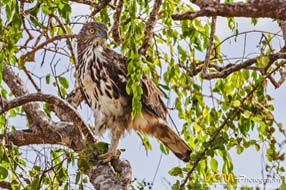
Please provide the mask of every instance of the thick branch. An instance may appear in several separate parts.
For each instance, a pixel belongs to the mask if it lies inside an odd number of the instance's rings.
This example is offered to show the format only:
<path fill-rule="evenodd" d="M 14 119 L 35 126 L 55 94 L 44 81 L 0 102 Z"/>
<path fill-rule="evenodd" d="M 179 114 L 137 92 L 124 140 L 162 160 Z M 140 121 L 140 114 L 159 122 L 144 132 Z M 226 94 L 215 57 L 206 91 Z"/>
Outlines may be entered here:
<path fill-rule="evenodd" d="M 12 188 L 11 183 L 3 181 L 0 182 L 0 187 L 4 189 L 12 190 Z"/>
<path fill-rule="evenodd" d="M 83 96 L 82 95 L 79 87 L 75 87 L 67 96 L 65 100 L 72 106 L 76 109 L 83 100 Z M 49 110 L 55 112 L 56 115 L 61 121 L 72 122 L 73 119 L 69 113 L 64 109 L 60 107 L 56 106 L 52 104 L 49 104 Z"/>
<path fill-rule="evenodd" d="M 61 122 L 54 124 L 54 126 L 55 130 L 49 133 L 40 132 L 36 132 L 30 129 L 20 130 L 13 132 L 8 133 L 4 136 L 5 135 L 0 135 L 0 140 L 3 140 L 5 137 L 6 143 L 12 143 L 18 146 L 22 146 L 38 144 L 55 144 L 64 145 L 76 151 L 77 151 L 81 150 L 84 146 L 82 139 L 79 133 L 78 132 L 76 127 L 69 123 Z"/>
<path fill-rule="evenodd" d="M 52 127 L 48 127 L 52 124 L 52 122 L 48 116 L 41 110 L 39 105 L 35 103 L 31 103 L 23 106 L 23 108 L 27 115 L 27 118 L 32 129 L 32 126 L 37 126 L 37 128 L 33 129 L 39 131 L 39 129 L 44 130 L 42 131 L 47 131 L 48 129 L 52 131 L 53 129 Z M 3 64 L 3 69 L 2 73 L 4 82 L 5 82 L 10 89 L 14 96 L 19 97 L 19 96 L 23 96 L 30 93 L 24 84 L 24 83 L 20 78 L 20 77 L 13 72 L 10 66 Z"/>
<path fill-rule="evenodd" d="M 84 121 L 75 109 L 68 103 L 64 100 L 56 96 L 52 95 L 48 95 L 40 93 L 33 93 L 35 94 L 30 94 L 22 96 L 19 97 L 15 99 L 5 103 L 4 104 L 0 111 L 0 114 L 2 114 L 10 109 L 27 104 L 28 103 L 38 101 L 43 101 L 56 106 L 60 107 L 66 111 L 67 112 L 68 112 L 70 117 L 73 118 L 72 121 L 73 122 L 75 126 L 77 126 L 84 138 L 85 134 L 89 140 L 94 139 L 93 134 L 88 125 Z"/>
<path fill-rule="evenodd" d="M 114 170 L 114 163 L 112 167 L 110 164 L 99 164 L 96 166 L 91 168 L 89 172 L 90 180 L 90 181 L 94 186 L 96 190 L 125 190 L 131 190 L 132 170 L 130 164 L 127 160 L 123 161 L 119 161 L 116 165 L 116 168 L 120 168 L 120 177 L 118 177 L 118 176 Z"/>
<path fill-rule="evenodd" d="M 286 1 L 267 0 L 269 1 L 258 1 L 254 3 L 244 3 L 240 2 L 236 3 L 220 3 L 202 4 L 200 10 L 196 12 L 189 12 L 181 14 L 175 14 L 171 17 L 175 20 L 180 20 L 193 19 L 198 17 L 207 16 L 207 17 L 211 16 L 234 17 L 240 17 L 263 18 L 270 18 L 284 20 L 286 19 Z"/>
<path fill-rule="evenodd" d="M 144 33 L 144 37 L 142 46 L 139 48 L 139 52 L 141 55 L 145 55 L 148 47 L 149 47 L 150 40 L 153 34 L 153 30 L 156 23 L 156 21 L 158 18 L 159 11 L 162 3 L 162 0 L 156 0 L 154 4 L 153 8 L 150 14 L 149 18 L 145 27 Z"/>

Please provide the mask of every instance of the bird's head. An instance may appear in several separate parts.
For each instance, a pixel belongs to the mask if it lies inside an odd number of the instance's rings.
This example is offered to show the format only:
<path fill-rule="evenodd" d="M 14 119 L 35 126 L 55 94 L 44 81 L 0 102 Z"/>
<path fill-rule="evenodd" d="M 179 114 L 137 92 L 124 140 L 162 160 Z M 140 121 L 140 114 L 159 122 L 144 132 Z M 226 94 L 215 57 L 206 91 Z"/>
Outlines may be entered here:
<path fill-rule="evenodd" d="M 84 24 L 79 34 L 79 42 L 78 42 L 80 46 L 85 46 L 82 48 L 89 46 L 93 46 L 104 45 L 104 44 L 107 39 L 107 31 L 108 29 L 106 25 L 102 23 L 98 22 L 91 22 Z"/>

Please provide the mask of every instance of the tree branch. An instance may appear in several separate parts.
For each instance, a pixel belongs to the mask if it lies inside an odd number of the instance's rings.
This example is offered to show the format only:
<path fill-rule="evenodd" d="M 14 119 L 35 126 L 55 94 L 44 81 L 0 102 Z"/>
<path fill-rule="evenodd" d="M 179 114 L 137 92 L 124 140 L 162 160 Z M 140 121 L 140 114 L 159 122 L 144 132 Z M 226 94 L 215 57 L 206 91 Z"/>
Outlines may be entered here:
<path fill-rule="evenodd" d="M 147 49 L 149 46 L 150 40 L 153 34 L 153 30 L 155 25 L 158 18 L 159 11 L 162 3 L 162 0 L 155 0 L 155 2 L 152 10 L 150 14 L 149 18 L 145 27 L 144 33 L 144 37 L 142 45 L 139 49 L 139 54 L 144 55 L 146 54 Z"/>
<path fill-rule="evenodd" d="M 119 24 L 120 26 L 120 18 L 123 6 L 123 0 L 119 0 L 117 7 L 116 6 L 116 11 L 114 15 L 114 20 L 113 25 L 111 30 L 112 32 L 112 36 L 115 41 L 120 44 L 124 41 L 123 40 L 120 35 Z"/>
<path fill-rule="evenodd" d="M 94 5 L 93 4 L 93 9 L 94 9 L 90 15 L 92 17 L 96 15 L 97 13 L 111 2 L 111 0 L 100 0 L 99 3 L 98 3 Z"/>
<path fill-rule="evenodd" d="M 284 50 L 282 51 L 286 51 L 286 21 L 281 21 L 281 20 L 278 22 L 282 32 L 284 43 L 284 45 L 282 49 Z"/>
<path fill-rule="evenodd" d="M 216 16 L 212 17 L 211 28 L 210 36 L 209 39 L 208 46 L 204 62 L 204 65 L 202 71 L 202 76 L 204 77 L 208 75 L 208 70 L 210 59 L 211 52 L 213 48 L 213 43 L 214 37 L 216 26 L 216 17 L 214 17 Z"/>
<path fill-rule="evenodd" d="M 8 102 L 4 103 L 3 107 L 0 110 L 0 114 L 2 114 L 7 111 L 13 108 L 32 102 L 39 101 L 43 101 L 56 106 L 60 107 L 66 111 L 72 119 L 72 121 L 74 124 L 79 130 L 83 138 L 87 137 L 91 142 L 93 138 L 94 140 L 95 138 L 91 130 L 78 113 L 71 105 L 64 100 L 56 96 L 39 93 L 33 93 L 35 94 L 30 94 L 22 96 Z"/>
<path fill-rule="evenodd" d="M 207 75 L 203 76 L 204 79 L 208 79 L 208 80 L 216 78 L 224 78 L 228 76 L 230 74 L 239 70 L 243 68 L 246 68 L 256 63 L 257 59 L 258 59 L 261 57 L 259 56 L 247 60 L 239 64 L 233 64 L 225 66 L 226 67 L 219 72 L 213 73 L 208 73 Z M 286 59 L 286 53 L 274 53 L 276 54 L 272 54 L 268 55 L 269 59 L 269 62 L 272 63 L 277 60 L 280 59 Z"/>
<path fill-rule="evenodd" d="M 201 3 L 204 1 L 191 1 L 200 7 L 200 10 L 195 12 L 189 12 L 181 14 L 175 14 L 171 16 L 175 20 L 180 20 L 193 19 L 199 17 L 205 16 L 209 17 L 211 16 L 234 17 L 241 17 L 262 18 L 270 18 L 284 20 L 286 19 L 286 14 L 284 14 L 286 11 L 286 1 L 281 1 L 271 0 L 265 1 L 265 0 L 246 3 L 239 2 L 235 3 Z"/>
<path fill-rule="evenodd" d="M 90 181 L 94 186 L 96 190 L 107 190 L 111 189 L 115 190 L 131 190 L 132 172 L 132 170 L 130 164 L 127 160 L 124 161 L 119 161 L 117 162 L 115 167 L 113 163 L 112 166 L 109 163 L 105 164 L 98 164 L 98 165 L 91 168 L 89 172 L 90 180 Z M 114 168 L 120 168 L 120 176 L 119 178 L 114 170 Z"/>
<path fill-rule="evenodd" d="M 20 57 L 20 61 L 24 63 L 25 62 L 30 61 L 30 62 L 34 61 L 35 54 L 36 52 L 44 47 L 50 43 L 54 42 L 55 41 L 63 39 L 75 38 L 79 35 L 73 34 L 62 34 L 64 35 L 59 35 L 46 40 L 46 41 L 35 47 L 29 52 L 28 52 Z"/>
<path fill-rule="evenodd" d="M 3 181 L 0 182 L 0 187 L 5 189 L 12 190 L 12 188 L 11 183 Z"/>
<path fill-rule="evenodd" d="M 40 131 L 38 130 L 47 131 L 51 131 L 55 130 L 51 127 L 52 122 L 50 118 L 41 110 L 39 105 L 35 103 L 31 103 L 23 106 L 24 111 L 26 112 L 28 121 L 29 121 L 30 127 L 37 126 L 37 128 L 33 128 L 33 130 Z M 10 66 L 9 66 L 4 63 L 2 72 L 4 82 L 5 82 L 10 89 L 13 95 L 17 97 L 22 96 L 29 94 L 29 92 L 24 83 L 20 78 L 19 76 L 14 73 Z"/>
<path fill-rule="evenodd" d="M 67 96 L 65 100 L 72 106 L 76 109 L 83 100 L 83 96 L 82 95 L 79 87 L 75 87 Z M 66 112 L 66 110 L 60 107 L 53 104 L 49 104 L 48 110 L 55 112 L 56 116 L 62 121 L 68 122 L 72 122 L 73 119 L 70 114 Z"/>
<path fill-rule="evenodd" d="M 6 143 L 12 143 L 18 146 L 24 146 L 38 144 L 57 144 L 66 146 L 76 151 L 80 151 L 84 146 L 81 136 L 78 132 L 76 127 L 72 124 L 63 122 L 61 122 L 54 124 L 54 126 L 55 130 L 49 133 L 40 132 L 36 132 L 30 129 L 20 130 L 18 130 L 14 132 L 10 132 L 5 135 L 0 135 L 0 140 L 3 140 L 5 137 Z"/>

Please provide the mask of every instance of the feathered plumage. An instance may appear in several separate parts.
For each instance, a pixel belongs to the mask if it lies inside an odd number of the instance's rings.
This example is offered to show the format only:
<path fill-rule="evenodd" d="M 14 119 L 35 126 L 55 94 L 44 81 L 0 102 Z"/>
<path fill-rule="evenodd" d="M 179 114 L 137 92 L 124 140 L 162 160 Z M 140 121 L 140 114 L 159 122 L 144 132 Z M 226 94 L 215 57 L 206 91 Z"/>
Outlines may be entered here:
<path fill-rule="evenodd" d="M 189 161 L 189 157 L 191 150 L 187 144 L 168 126 L 166 119 L 168 112 L 166 107 L 161 99 L 162 93 L 148 77 L 143 72 L 141 80 L 141 86 L 143 90 L 143 94 L 141 99 L 142 107 L 142 115 L 138 114 L 133 120 L 131 119 L 132 101 L 132 95 L 126 94 L 126 87 L 128 79 L 126 58 L 104 45 L 107 37 L 107 28 L 103 23 L 95 22 L 91 22 L 84 25 L 79 34 L 78 45 L 78 59 L 79 63 L 77 67 L 77 78 L 83 95 L 94 113 L 95 119 L 95 123 L 94 130 L 96 135 L 100 136 L 106 129 L 110 129 L 112 135 L 111 145 L 108 152 L 104 157 L 105 161 L 109 161 L 112 157 L 116 155 L 119 139 L 126 130 L 133 129 L 153 136 L 157 138 L 175 154 L 179 158 L 184 161 Z"/>

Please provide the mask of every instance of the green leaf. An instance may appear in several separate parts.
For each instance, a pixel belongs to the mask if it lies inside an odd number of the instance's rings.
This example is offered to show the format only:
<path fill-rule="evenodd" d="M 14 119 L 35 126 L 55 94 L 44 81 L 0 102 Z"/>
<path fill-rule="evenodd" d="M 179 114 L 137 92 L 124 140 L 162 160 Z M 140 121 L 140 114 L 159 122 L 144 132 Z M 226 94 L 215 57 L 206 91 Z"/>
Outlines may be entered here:
<path fill-rule="evenodd" d="M 46 84 L 50 84 L 50 80 L 51 76 L 50 74 L 47 74 L 45 78 Z"/>
<path fill-rule="evenodd" d="M 103 154 L 107 152 L 108 150 L 108 148 L 109 144 L 104 142 L 99 142 L 95 144 L 95 150 L 96 150 L 98 154 Z"/>
<path fill-rule="evenodd" d="M 43 5 L 42 8 L 42 10 L 45 15 L 49 15 L 51 12 L 48 6 L 47 5 Z"/>
<path fill-rule="evenodd" d="M 160 149 L 163 154 L 168 155 L 169 153 L 169 149 L 167 149 L 161 142 L 160 144 Z"/>
<path fill-rule="evenodd" d="M 251 18 L 251 23 L 255 26 L 257 24 L 258 20 L 257 18 Z"/>
<path fill-rule="evenodd" d="M 69 89 L 69 83 L 67 79 L 65 77 L 59 76 L 59 81 L 62 86 L 67 89 L 68 87 Z"/>
<path fill-rule="evenodd" d="M 241 106 L 241 102 L 239 100 L 235 100 L 233 103 L 233 106 L 236 107 L 240 107 Z"/>
<path fill-rule="evenodd" d="M 79 171 L 76 173 L 75 184 L 78 184 L 81 176 L 81 173 Z"/>
<path fill-rule="evenodd" d="M 178 176 L 183 177 L 183 173 L 182 168 L 178 167 L 176 167 L 172 168 L 172 169 L 168 171 L 169 175 L 174 176 Z"/>
<path fill-rule="evenodd" d="M 146 150 L 151 150 L 152 148 L 151 144 L 147 135 L 139 133 L 137 133 L 141 140 Z"/>
<path fill-rule="evenodd" d="M 0 167 L 0 181 L 3 181 L 6 177 L 7 179 L 8 174 L 8 170 L 5 168 L 1 166 Z"/>
<path fill-rule="evenodd" d="M 218 167 L 218 163 L 216 159 L 212 158 L 211 158 L 210 162 L 211 168 L 213 172 L 216 172 Z"/>
<path fill-rule="evenodd" d="M 237 154 L 240 155 L 243 151 L 243 147 L 239 146 L 237 146 Z"/>

